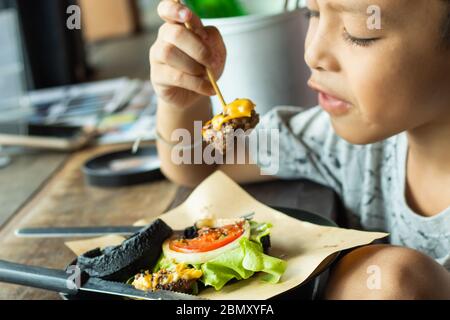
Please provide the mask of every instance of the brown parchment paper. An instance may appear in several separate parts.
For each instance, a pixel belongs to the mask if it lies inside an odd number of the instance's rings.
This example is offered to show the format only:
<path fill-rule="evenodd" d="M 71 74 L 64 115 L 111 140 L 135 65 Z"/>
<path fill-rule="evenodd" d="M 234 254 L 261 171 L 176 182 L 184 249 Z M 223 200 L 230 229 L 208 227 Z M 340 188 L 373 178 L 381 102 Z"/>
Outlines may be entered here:
<path fill-rule="evenodd" d="M 196 220 L 212 216 L 219 218 L 234 218 L 253 212 L 255 221 L 272 223 L 270 255 L 281 258 L 287 261 L 287 268 L 279 284 L 271 284 L 263 282 L 260 275 L 256 275 L 252 278 L 227 285 L 219 292 L 210 287 L 200 293 L 200 297 L 211 299 L 251 299 L 267 299 L 282 293 L 299 285 L 311 275 L 327 257 L 337 252 L 370 243 L 377 239 L 387 236 L 389 234 L 319 226 L 292 218 L 265 205 L 254 199 L 237 184 L 222 172 L 217 171 L 198 186 L 184 203 L 159 217 L 167 223 L 174 229 L 182 229 L 193 224 Z M 104 237 L 95 239 L 71 242 L 65 243 L 78 255 L 92 249 L 109 245 L 116 245 L 121 239 L 117 237 Z M 112 241 L 108 245 L 108 240 Z"/>

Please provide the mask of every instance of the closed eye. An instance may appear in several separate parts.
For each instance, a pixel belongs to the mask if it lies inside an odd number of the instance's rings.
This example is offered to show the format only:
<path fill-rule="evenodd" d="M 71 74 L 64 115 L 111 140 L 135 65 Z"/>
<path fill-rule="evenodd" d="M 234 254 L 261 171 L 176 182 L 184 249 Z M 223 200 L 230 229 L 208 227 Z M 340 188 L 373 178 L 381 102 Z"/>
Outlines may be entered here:
<path fill-rule="evenodd" d="M 378 40 L 380 39 L 378 38 L 358 38 L 351 35 L 345 30 L 344 31 L 343 36 L 345 40 L 351 43 L 352 44 L 362 47 L 367 47 L 369 46 Z"/>

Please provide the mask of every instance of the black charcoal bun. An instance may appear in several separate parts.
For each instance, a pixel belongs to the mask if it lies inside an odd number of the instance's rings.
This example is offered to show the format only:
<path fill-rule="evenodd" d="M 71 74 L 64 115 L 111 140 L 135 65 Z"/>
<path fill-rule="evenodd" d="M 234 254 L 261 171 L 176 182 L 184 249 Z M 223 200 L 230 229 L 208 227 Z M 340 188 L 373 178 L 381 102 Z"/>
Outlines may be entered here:
<path fill-rule="evenodd" d="M 106 280 L 124 282 L 134 275 L 142 271 L 153 267 L 156 263 L 162 252 L 162 243 L 171 236 L 174 231 L 163 221 L 158 219 L 146 228 L 127 239 L 120 246 L 106 248 L 105 250 L 95 249 L 84 254 L 78 257 L 77 263 L 80 268 L 91 277 L 98 277 Z"/>

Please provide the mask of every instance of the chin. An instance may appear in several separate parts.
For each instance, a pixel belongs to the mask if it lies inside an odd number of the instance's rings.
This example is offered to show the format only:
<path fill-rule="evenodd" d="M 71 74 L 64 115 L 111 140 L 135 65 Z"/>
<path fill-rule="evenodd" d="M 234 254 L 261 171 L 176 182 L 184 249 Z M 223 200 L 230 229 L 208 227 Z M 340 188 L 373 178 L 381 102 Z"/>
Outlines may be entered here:
<path fill-rule="evenodd" d="M 379 142 L 384 140 L 392 136 L 384 132 L 380 132 L 372 130 L 368 127 L 366 127 L 359 125 L 356 126 L 340 125 L 334 121 L 332 121 L 332 125 L 337 135 L 349 143 L 355 145 L 367 145 Z"/>

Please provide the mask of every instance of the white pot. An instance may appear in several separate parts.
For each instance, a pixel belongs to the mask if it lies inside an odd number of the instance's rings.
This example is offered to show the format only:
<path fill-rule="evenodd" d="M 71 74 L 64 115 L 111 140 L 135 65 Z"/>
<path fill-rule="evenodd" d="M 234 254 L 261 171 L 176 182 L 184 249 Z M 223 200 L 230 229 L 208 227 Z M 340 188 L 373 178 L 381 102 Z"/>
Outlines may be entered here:
<path fill-rule="evenodd" d="M 283 11 L 284 0 L 248 0 L 242 1 L 250 15 L 241 17 L 210 19 L 203 19 L 204 25 L 214 25 L 219 29 L 224 38 L 228 54 L 225 70 L 219 82 L 224 98 L 228 103 L 237 98 L 248 98 L 255 102 L 259 113 L 264 114 L 276 105 L 284 105 L 312 106 L 317 104 L 316 95 L 305 85 L 311 73 L 304 62 L 304 42 L 308 24 L 301 10 L 297 9 L 287 12 Z M 222 109 L 218 100 L 214 98 L 213 102 L 215 113 Z"/>

